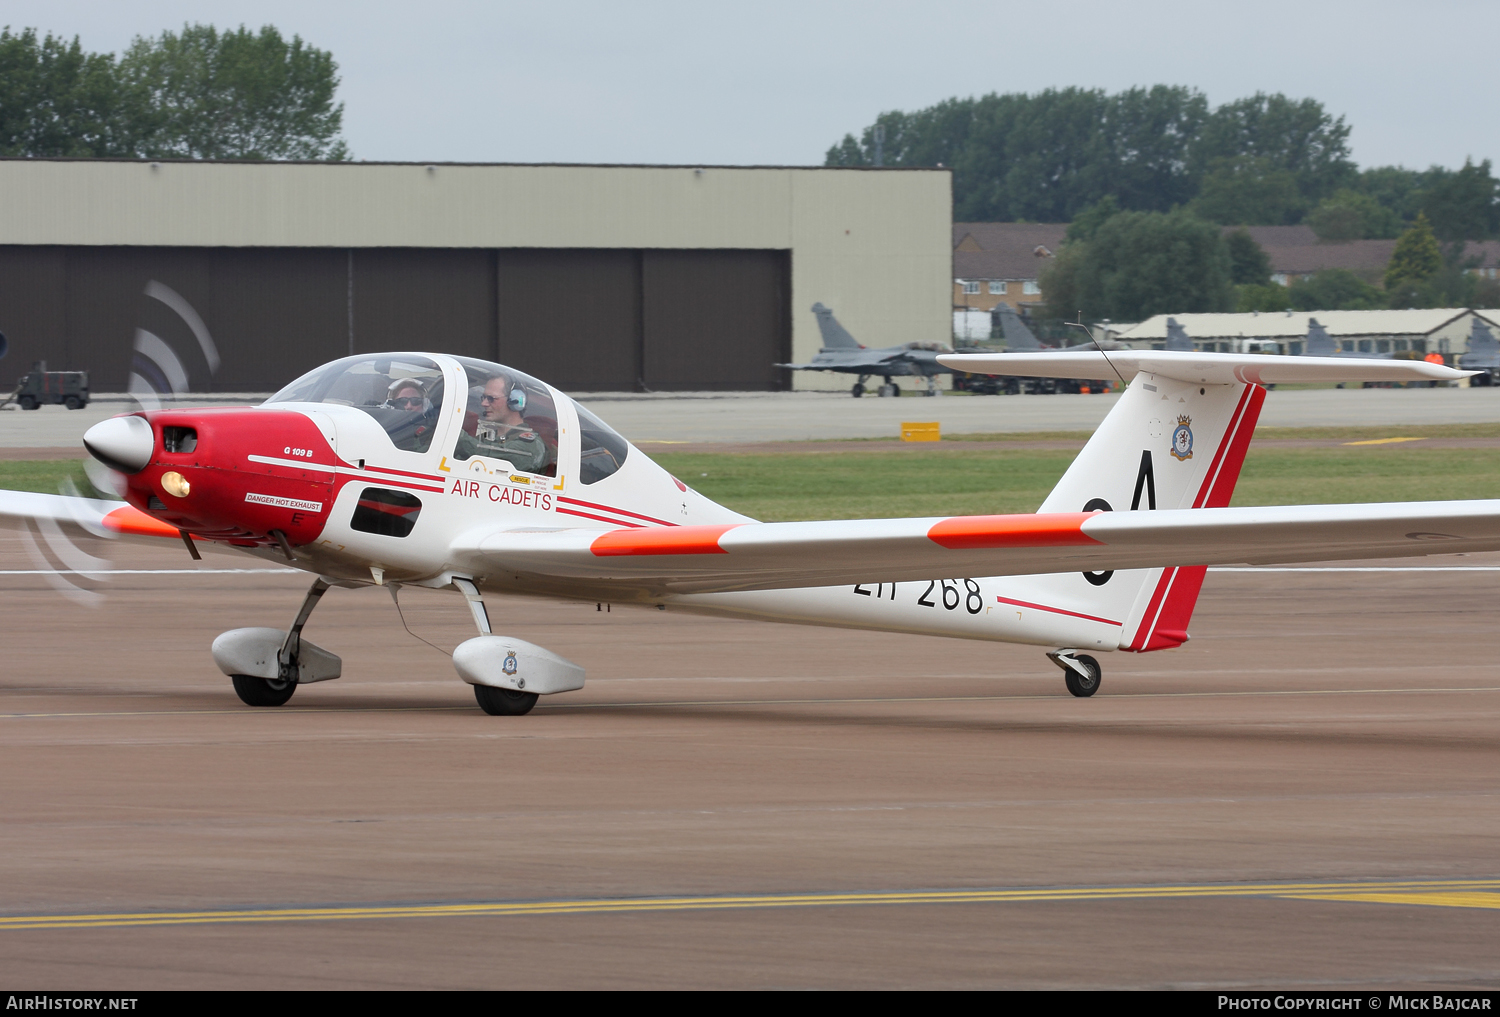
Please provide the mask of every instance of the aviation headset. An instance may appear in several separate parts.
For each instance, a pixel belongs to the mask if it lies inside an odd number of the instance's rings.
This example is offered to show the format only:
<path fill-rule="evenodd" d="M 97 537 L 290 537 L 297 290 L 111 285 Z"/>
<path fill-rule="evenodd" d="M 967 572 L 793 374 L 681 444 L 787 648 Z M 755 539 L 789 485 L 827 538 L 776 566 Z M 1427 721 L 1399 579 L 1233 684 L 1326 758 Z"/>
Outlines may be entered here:
<path fill-rule="evenodd" d="M 526 393 L 514 378 L 505 375 L 507 386 L 506 408 L 517 413 L 524 411 L 526 404 Z"/>

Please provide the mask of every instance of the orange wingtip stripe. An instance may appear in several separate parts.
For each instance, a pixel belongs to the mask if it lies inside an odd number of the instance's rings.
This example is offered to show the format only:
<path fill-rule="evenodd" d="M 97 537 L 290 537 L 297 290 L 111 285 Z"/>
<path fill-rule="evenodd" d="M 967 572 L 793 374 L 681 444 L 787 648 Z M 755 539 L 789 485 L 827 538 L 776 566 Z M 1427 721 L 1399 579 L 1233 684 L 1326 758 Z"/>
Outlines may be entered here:
<path fill-rule="evenodd" d="M 735 525 L 652 527 L 620 529 L 606 532 L 592 542 L 591 551 L 597 556 L 711 554 L 727 553 L 717 542 L 727 530 L 734 529 Z"/>
<path fill-rule="evenodd" d="M 156 519 L 131 506 L 124 506 L 108 513 L 102 521 L 105 527 L 118 533 L 135 536 L 150 536 L 175 538 L 179 536 L 179 529 Z"/>
<path fill-rule="evenodd" d="M 938 523 L 929 530 L 928 537 L 941 546 L 950 549 L 1012 548 L 1093 545 L 1103 543 L 1083 533 L 1080 527 L 1097 513 L 1063 513 L 1000 515 L 954 517 Z"/>

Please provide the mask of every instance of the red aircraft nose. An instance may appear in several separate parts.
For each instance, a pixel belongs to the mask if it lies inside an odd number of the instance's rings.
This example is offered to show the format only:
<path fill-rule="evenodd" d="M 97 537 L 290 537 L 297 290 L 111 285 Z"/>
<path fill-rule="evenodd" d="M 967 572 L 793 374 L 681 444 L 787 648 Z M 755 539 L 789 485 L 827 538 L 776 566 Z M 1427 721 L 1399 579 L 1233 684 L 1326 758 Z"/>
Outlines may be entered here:
<path fill-rule="evenodd" d="M 84 439 L 92 456 L 126 475 L 126 501 L 162 522 L 200 537 L 243 546 L 311 543 L 321 533 L 335 494 L 338 460 L 331 444 L 313 420 L 298 412 L 234 407 L 187 410 L 164 410 L 110 419 L 92 427 Z"/>

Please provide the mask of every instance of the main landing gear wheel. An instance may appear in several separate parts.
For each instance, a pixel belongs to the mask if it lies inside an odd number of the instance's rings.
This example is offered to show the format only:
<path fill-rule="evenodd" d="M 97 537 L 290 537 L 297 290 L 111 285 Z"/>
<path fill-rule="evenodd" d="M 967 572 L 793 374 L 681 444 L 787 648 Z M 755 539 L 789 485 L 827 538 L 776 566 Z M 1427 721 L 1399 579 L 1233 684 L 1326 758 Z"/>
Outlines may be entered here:
<path fill-rule="evenodd" d="M 1065 684 L 1069 692 L 1076 697 L 1085 698 L 1094 695 L 1098 690 L 1102 681 L 1102 669 L 1096 659 L 1088 655 L 1078 654 L 1073 659 L 1082 665 L 1088 673 L 1087 677 L 1070 668 L 1065 671 Z"/>
<path fill-rule="evenodd" d="M 530 712 L 538 700 L 538 694 L 474 684 L 473 688 L 478 705 L 490 716 L 521 716 Z"/>
<path fill-rule="evenodd" d="M 246 705 L 258 707 L 271 707 L 283 705 L 291 698 L 297 687 L 297 683 L 289 680 L 271 680 L 245 675 L 234 675 L 230 677 L 234 688 L 239 697 Z"/>

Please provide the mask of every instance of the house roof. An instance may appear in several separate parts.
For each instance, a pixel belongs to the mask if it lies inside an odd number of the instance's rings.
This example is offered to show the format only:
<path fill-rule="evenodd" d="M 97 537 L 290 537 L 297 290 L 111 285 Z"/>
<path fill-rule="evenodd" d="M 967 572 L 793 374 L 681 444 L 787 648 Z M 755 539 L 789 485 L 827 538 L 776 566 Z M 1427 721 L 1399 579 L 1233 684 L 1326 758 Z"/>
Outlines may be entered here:
<path fill-rule="evenodd" d="M 1066 224 L 1008 223 L 953 223 L 954 277 L 964 279 L 1034 280 L 1061 245 L 1068 228 Z"/>
<path fill-rule="evenodd" d="M 1162 314 L 1148 319 L 1118 337 L 1123 342 L 1165 340 L 1167 318 L 1174 317 L 1192 339 L 1301 339 L 1307 335 L 1309 318 L 1315 318 L 1333 337 L 1380 336 L 1426 336 L 1472 312 L 1463 308 L 1440 308 L 1436 309 L 1348 310 L 1301 312 Z"/>

